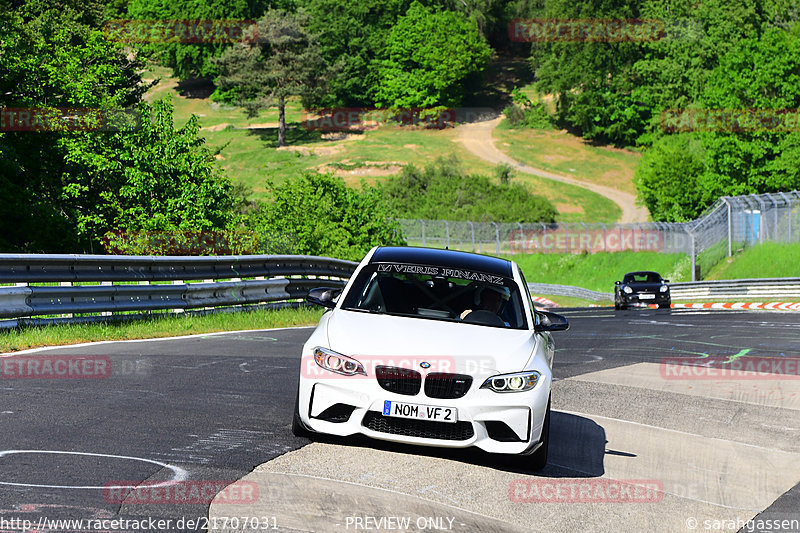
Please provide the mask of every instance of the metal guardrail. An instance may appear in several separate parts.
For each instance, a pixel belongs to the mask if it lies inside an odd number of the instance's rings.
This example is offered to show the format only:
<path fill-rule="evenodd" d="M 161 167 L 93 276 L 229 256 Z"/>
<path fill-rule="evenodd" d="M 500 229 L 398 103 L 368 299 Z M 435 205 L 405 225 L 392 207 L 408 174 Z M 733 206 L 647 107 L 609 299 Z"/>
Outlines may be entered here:
<path fill-rule="evenodd" d="M 0 283 L 15 283 L 24 285 L 0 287 L 0 318 L 14 318 L 52 315 L 186 309 L 266 304 L 303 299 L 310 289 L 321 285 L 343 287 L 358 264 L 350 261 L 311 256 L 262 256 L 184 257 L 69 255 L 0 254 Z M 58 286 L 28 284 L 60 281 Z M 172 281 L 172 284 L 150 284 L 151 281 Z M 85 283 L 102 282 L 98 284 L 71 285 L 75 282 Z M 195 283 L 185 283 L 191 280 L 203 280 Z"/>
<path fill-rule="evenodd" d="M 585 299 L 592 301 L 613 300 L 614 296 L 613 293 L 605 293 L 579 287 L 565 285 L 534 283 L 528 283 L 529 291 L 533 294 L 565 296 Z"/>
<path fill-rule="evenodd" d="M 715 280 L 692 282 L 678 282 L 670 284 L 671 300 L 710 299 L 719 299 L 724 300 L 745 298 L 749 297 L 754 298 L 800 299 L 800 278 L 767 278 L 763 279 Z M 592 301 L 613 300 L 614 296 L 613 292 L 605 293 L 578 287 L 553 284 L 528 283 L 529 290 L 534 294 L 575 297 Z"/>
<path fill-rule="evenodd" d="M 670 285 L 672 300 L 707 299 L 739 299 L 748 297 L 762 299 L 762 298 L 793 299 L 800 298 L 800 278 L 767 278 L 763 279 L 714 280 L 695 282 L 674 283 Z"/>

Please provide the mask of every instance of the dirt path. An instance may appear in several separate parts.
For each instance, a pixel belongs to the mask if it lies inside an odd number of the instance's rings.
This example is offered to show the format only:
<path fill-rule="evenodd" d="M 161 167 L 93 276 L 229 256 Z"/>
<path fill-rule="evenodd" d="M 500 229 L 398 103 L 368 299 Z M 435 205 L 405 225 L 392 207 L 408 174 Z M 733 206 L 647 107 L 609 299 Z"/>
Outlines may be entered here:
<path fill-rule="evenodd" d="M 496 119 L 465 124 L 458 127 L 458 140 L 473 154 L 485 160 L 495 164 L 504 163 L 519 171 L 540 177 L 584 188 L 597 193 L 615 202 L 623 210 L 619 223 L 646 222 L 648 219 L 648 212 L 646 208 L 636 206 L 634 195 L 608 187 L 557 174 L 523 164 L 513 159 L 495 146 L 492 132 L 502 119 L 502 115 Z"/>

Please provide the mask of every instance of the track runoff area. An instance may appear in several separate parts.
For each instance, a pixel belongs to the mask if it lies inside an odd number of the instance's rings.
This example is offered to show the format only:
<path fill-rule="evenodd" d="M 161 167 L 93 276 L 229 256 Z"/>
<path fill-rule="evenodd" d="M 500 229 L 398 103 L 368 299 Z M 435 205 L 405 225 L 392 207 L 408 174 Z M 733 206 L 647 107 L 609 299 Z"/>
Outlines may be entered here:
<path fill-rule="evenodd" d="M 557 531 L 800 531 L 800 370 L 800 315 L 791 312 L 690 309 L 560 309 L 571 321 L 571 330 L 556 335 L 549 466 L 533 473 L 522 458 L 496 458 L 476 451 L 404 446 L 363 439 L 321 439 L 313 442 L 292 436 L 290 428 L 302 344 L 312 331 L 308 328 L 235 332 L 160 340 L 102 343 L 8 354 L 0 358 L 4 395 L 0 482 L 0 531 Z"/>

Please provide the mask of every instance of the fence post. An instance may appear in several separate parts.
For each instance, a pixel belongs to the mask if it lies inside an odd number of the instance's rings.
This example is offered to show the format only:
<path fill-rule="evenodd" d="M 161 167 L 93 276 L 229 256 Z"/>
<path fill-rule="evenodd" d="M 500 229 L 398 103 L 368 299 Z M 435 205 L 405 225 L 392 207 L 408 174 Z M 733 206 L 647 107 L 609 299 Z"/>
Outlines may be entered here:
<path fill-rule="evenodd" d="M 444 220 L 446 229 L 446 248 L 449 249 L 450 242 L 449 227 L 449 222 L 446 220 Z"/>
<path fill-rule="evenodd" d="M 608 251 L 607 246 L 607 228 L 605 224 L 604 223 L 600 223 L 603 229 L 603 251 L 606 252 Z"/>
<path fill-rule="evenodd" d="M 422 244 L 423 248 L 426 244 L 425 233 L 425 223 L 423 219 L 420 219 L 421 224 Z"/>
<path fill-rule="evenodd" d="M 782 192 L 779 193 L 787 205 L 787 243 L 791 243 L 791 219 L 792 203 L 790 199 Z"/>
<path fill-rule="evenodd" d="M 685 231 L 689 234 L 690 238 L 691 267 L 691 277 L 692 275 L 691 281 L 698 281 L 696 278 L 696 258 L 695 237 L 693 233 L 687 227 Z"/>
<path fill-rule="evenodd" d="M 519 226 L 520 238 L 520 244 L 522 251 L 522 253 L 526 253 L 526 248 L 523 227 L 521 223 L 517 222 L 518 228 Z"/>
<path fill-rule="evenodd" d="M 498 254 L 500 253 L 500 249 L 499 228 L 497 224 L 498 223 L 493 222 L 490 223 L 495 227 L 496 235 L 496 253 Z"/>
<path fill-rule="evenodd" d="M 732 207 L 729 201 L 728 197 L 721 197 L 721 200 L 724 201 L 727 207 L 728 236 L 728 257 L 732 257 Z"/>
<path fill-rule="evenodd" d="M 467 221 L 467 222 L 470 226 L 471 230 L 472 246 L 472 250 L 474 253 L 475 249 L 475 237 L 474 226 L 472 222 L 471 221 Z"/>
<path fill-rule="evenodd" d="M 546 243 L 547 227 L 543 222 L 539 222 L 542 226 L 543 230 L 543 232 L 541 240 L 540 251 L 543 253 L 547 253 Z"/>

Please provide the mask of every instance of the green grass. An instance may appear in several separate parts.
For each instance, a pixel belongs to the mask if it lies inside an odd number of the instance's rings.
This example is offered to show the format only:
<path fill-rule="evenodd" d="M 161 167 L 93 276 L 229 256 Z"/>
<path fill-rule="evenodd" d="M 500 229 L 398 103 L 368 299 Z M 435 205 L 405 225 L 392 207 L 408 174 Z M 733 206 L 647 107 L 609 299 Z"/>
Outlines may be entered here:
<path fill-rule="evenodd" d="M 576 286 L 606 293 L 613 293 L 615 280 L 620 280 L 625 273 L 638 270 L 650 270 L 658 272 L 672 282 L 687 281 L 691 279 L 689 256 L 682 254 L 665 254 L 654 252 L 601 252 L 594 254 L 525 254 L 506 256 L 519 264 L 523 271 L 528 282 L 535 283 L 545 283 Z"/>
<path fill-rule="evenodd" d="M 167 337 L 226 331 L 247 330 L 312 325 L 317 323 L 322 313 L 322 308 L 303 307 L 295 309 L 266 310 L 232 313 L 219 313 L 204 315 L 187 315 L 177 314 L 127 322 L 112 322 L 89 324 L 69 324 L 40 327 L 23 327 L 19 329 L 0 331 L 0 353 L 10 352 L 43 346 L 66 345 L 86 342 Z"/>
<path fill-rule="evenodd" d="M 725 257 L 713 267 L 709 271 L 707 275 L 703 275 L 703 279 L 730 279 L 800 277 L 800 244 L 764 243 L 747 248 L 730 258 Z"/>
<path fill-rule="evenodd" d="M 579 180 L 609 187 L 634 194 L 633 176 L 640 157 L 640 153 L 604 146 L 598 147 L 564 131 L 524 128 L 512 129 L 507 120 L 503 120 L 494 133 L 497 147 L 518 161 L 534 167 L 555 172 Z"/>

